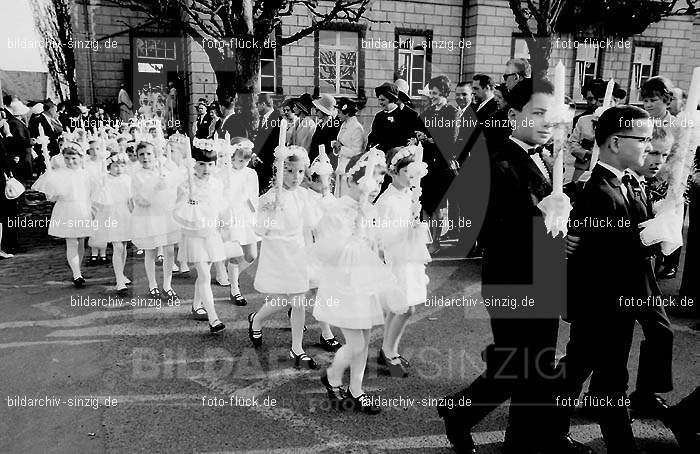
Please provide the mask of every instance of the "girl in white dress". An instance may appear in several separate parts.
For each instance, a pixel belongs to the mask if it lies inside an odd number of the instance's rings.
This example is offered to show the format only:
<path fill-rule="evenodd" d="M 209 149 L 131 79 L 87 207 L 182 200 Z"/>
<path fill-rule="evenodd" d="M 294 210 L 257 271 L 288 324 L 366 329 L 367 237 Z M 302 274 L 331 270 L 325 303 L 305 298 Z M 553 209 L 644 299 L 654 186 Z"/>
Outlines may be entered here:
<path fill-rule="evenodd" d="M 307 189 L 314 210 L 318 213 L 317 217 L 322 218 L 325 205 L 331 205 L 337 202 L 331 191 L 330 178 L 333 174 L 333 169 L 323 145 L 319 145 L 319 154 L 306 173 L 306 180 L 304 185 Z M 331 352 L 337 351 L 343 345 L 336 339 L 328 322 L 319 322 L 321 329 L 321 335 L 319 339 L 319 345 L 325 350 Z M 318 287 L 318 280 L 322 266 L 313 256 L 309 254 L 308 262 L 310 278 L 310 299 L 315 301 Z M 304 228 L 305 245 L 309 248 L 313 247 L 313 244 L 319 240 L 319 231 L 318 226 L 316 228 L 308 227 Z"/>
<path fill-rule="evenodd" d="M 414 162 L 416 146 L 392 148 L 387 157 L 389 162 L 388 169 L 392 182 L 375 203 L 380 219 L 380 240 L 385 261 L 391 268 L 401 291 L 400 297 L 392 301 L 387 301 L 383 343 L 377 359 L 378 363 L 388 367 L 391 376 L 400 377 L 407 376 L 408 361 L 398 353 L 398 347 L 406 325 L 416 306 L 424 303 L 427 297 L 428 276 L 425 271 L 426 263 L 431 261 L 426 244 L 430 242 L 429 235 L 425 225 L 417 220 L 417 215 L 420 211 L 420 203 L 415 207 L 411 188 L 420 183 L 415 177 L 417 169 L 422 168 L 423 163 Z"/>
<path fill-rule="evenodd" d="M 108 175 L 102 182 L 110 198 L 110 204 L 96 207 L 95 219 L 98 225 L 98 231 L 90 238 L 89 243 L 92 247 L 101 248 L 106 248 L 107 244 L 111 242 L 113 249 L 112 262 L 116 280 L 116 291 L 120 294 L 126 294 L 128 284 L 132 283 L 124 274 L 126 258 L 126 243 L 131 240 L 132 235 L 131 222 L 131 212 L 133 208 L 133 202 L 131 198 L 131 177 L 125 173 L 128 160 L 126 153 L 114 153 L 107 159 Z M 92 195 L 100 189 L 93 186 Z"/>
<path fill-rule="evenodd" d="M 142 167 L 132 175 L 132 196 L 135 204 L 132 219 L 132 241 L 136 247 L 145 251 L 144 260 L 149 289 L 149 295 L 153 298 L 162 298 L 156 280 L 155 262 L 157 248 L 162 247 L 164 255 L 163 266 L 163 291 L 170 302 L 180 301 L 171 285 L 174 260 L 174 245 L 178 242 L 180 234 L 179 226 L 174 222 L 172 214 L 176 200 L 177 187 L 181 179 L 177 170 L 165 160 L 160 160 L 156 157 L 154 145 L 148 142 L 140 142 L 136 148 L 137 155 Z"/>
<path fill-rule="evenodd" d="M 105 172 L 106 174 L 105 161 L 105 152 L 101 147 L 100 141 L 96 139 L 92 139 L 88 141 L 89 147 L 87 151 L 87 156 L 84 160 L 83 165 L 89 177 L 91 187 L 94 187 L 102 183 Z M 90 236 L 88 240 L 88 245 L 90 248 L 90 258 L 88 262 L 88 266 L 93 266 L 107 262 L 106 253 L 106 243 L 104 247 L 93 246 L 95 243 Z"/>
<path fill-rule="evenodd" d="M 304 238 L 304 227 L 317 225 L 307 191 L 300 186 L 309 163 L 307 151 L 299 146 L 277 147 L 275 154 L 275 186 L 260 197 L 260 206 L 256 226 L 256 230 L 262 238 L 259 262 L 254 282 L 254 288 L 261 293 L 275 295 L 267 298 L 261 310 L 249 314 L 249 337 L 255 346 L 262 345 L 262 323 L 268 317 L 291 304 L 292 310 L 290 319 L 292 332 L 292 344 L 289 355 L 297 367 L 316 368 L 317 364 L 304 350 L 302 346 L 306 300 L 305 295 L 309 288 L 309 273 Z"/>
<path fill-rule="evenodd" d="M 371 328 L 384 322 L 380 296 L 395 287 L 395 280 L 389 268 L 379 258 L 377 244 L 376 213 L 370 201 L 379 193 L 379 183 L 383 178 L 383 153 L 375 148 L 366 153 L 351 159 L 346 169 L 345 194 L 334 206 L 327 210 L 319 225 L 320 238 L 313 249 L 313 253 L 322 264 L 317 299 L 313 314 L 316 319 L 338 327 L 342 330 L 346 343 L 336 353 L 331 365 L 321 379 L 330 399 L 334 405 L 347 404 L 364 413 L 377 414 L 380 410 L 363 391 L 362 386 L 367 360 L 370 332 Z M 350 383 L 347 391 L 342 388 L 343 375 L 350 368 Z"/>
<path fill-rule="evenodd" d="M 76 288 L 84 288 L 85 282 L 80 267 L 84 254 L 84 238 L 94 232 L 94 226 L 91 213 L 89 178 L 82 165 L 84 151 L 78 143 L 65 141 L 62 150 L 62 154 L 65 166 L 54 170 L 50 165 L 47 170 L 31 189 L 43 192 L 49 201 L 56 202 L 52 211 L 48 232 L 52 236 L 66 239 L 66 257 L 73 276 L 73 283 Z"/>
<path fill-rule="evenodd" d="M 211 263 L 226 259 L 223 242 L 219 233 L 220 217 L 224 204 L 223 186 L 220 180 L 213 177 L 216 167 L 217 156 L 215 151 L 193 148 L 194 168 L 188 171 L 188 179 L 178 188 L 178 204 L 173 216 L 182 229 L 182 235 L 179 243 L 178 260 L 195 266 L 197 273 L 194 301 L 201 302 L 207 314 L 211 334 L 224 330 L 225 326 L 219 319 L 214 304 L 214 299 L 211 287 Z M 197 312 L 193 302 L 192 314 Z"/>
<path fill-rule="evenodd" d="M 241 293 L 239 286 L 239 279 L 240 273 L 250 266 L 257 257 L 257 244 L 260 239 L 255 233 L 254 229 L 259 196 L 259 186 L 257 172 L 248 166 L 252 156 L 253 143 L 243 138 L 235 137 L 230 140 L 233 147 L 233 153 L 230 166 L 222 167 L 222 175 L 225 185 L 224 191 L 229 204 L 226 222 L 226 226 L 223 231 L 224 241 L 237 243 L 243 251 L 243 255 L 229 259 L 227 265 L 228 281 L 230 285 L 230 302 L 239 306 L 244 306 L 248 303 Z"/>

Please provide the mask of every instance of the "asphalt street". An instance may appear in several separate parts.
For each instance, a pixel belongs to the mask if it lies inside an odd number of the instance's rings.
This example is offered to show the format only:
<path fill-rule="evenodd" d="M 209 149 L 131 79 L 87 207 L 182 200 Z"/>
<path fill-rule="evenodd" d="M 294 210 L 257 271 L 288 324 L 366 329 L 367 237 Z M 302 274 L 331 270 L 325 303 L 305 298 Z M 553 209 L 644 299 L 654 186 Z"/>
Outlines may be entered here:
<path fill-rule="evenodd" d="M 213 285 L 218 311 L 228 328 L 218 336 L 209 335 L 207 324 L 189 318 L 194 276 L 175 277 L 173 286 L 183 298 L 180 307 L 156 306 L 138 297 L 147 291 L 141 258 L 129 257 L 126 274 L 133 280 L 133 296 L 117 300 L 111 266 L 85 268 L 89 287 L 77 291 L 71 286 L 62 242 L 37 235 L 27 253 L 0 262 L 0 357 L 1 361 L 0 452 L 17 453 L 227 452 L 324 453 L 451 453 L 435 408 L 437 399 L 466 385 L 482 371 L 481 351 L 491 340 L 484 306 L 463 307 L 480 299 L 480 260 L 434 260 L 428 268 L 431 305 L 419 308 L 406 331 L 402 354 L 412 362 L 409 378 L 389 378 L 375 365 L 382 329 L 374 329 L 364 390 L 384 399 L 382 413 L 373 417 L 330 409 L 319 379 L 321 371 L 296 370 L 285 360 L 291 335 L 284 311 L 264 326 L 264 346 L 255 350 L 248 341 L 246 314 L 262 305 L 265 297 L 252 290 L 253 265 L 242 276 L 242 290 L 250 305 L 241 308 L 228 303 L 228 288 Z M 675 390 L 665 396 L 672 404 L 695 388 L 698 381 L 698 332 L 688 328 L 694 321 L 678 313 L 671 317 L 675 336 Z M 678 453 L 672 433 L 656 420 L 636 420 L 633 427 L 644 453 Z M 500 408 L 474 428 L 474 436 L 483 453 L 498 453 L 507 419 L 506 409 Z M 573 422 L 572 435 L 601 453 L 605 451 L 597 424 L 579 416 Z M 323 368 L 333 357 L 316 346 L 320 331 L 308 310 L 305 346 Z M 637 327 L 629 365 L 631 390 L 635 380 L 641 330 Z M 569 325 L 560 323 L 559 355 L 563 353 Z M 100 307 L 77 307 L 89 300 L 99 301 Z M 678 280 L 663 283 L 671 292 Z"/>

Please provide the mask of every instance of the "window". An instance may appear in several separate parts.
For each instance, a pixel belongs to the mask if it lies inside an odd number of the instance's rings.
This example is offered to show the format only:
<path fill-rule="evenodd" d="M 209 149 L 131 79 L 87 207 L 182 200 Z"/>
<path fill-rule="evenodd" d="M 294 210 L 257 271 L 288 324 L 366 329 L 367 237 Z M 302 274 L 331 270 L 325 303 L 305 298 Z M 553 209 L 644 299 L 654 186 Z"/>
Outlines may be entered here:
<path fill-rule="evenodd" d="M 353 94 L 358 94 L 358 50 L 359 38 L 357 32 L 349 31 L 319 30 L 318 34 L 319 58 L 319 88 L 321 93 L 328 93 L 336 95 Z"/>
<path fill-rule="evenodd" d="M 653 46 L 635 45 L 632 62 L 630 92 L 630 101 L 641 101 L 639 91 L 641 84 L 651 77 L 657 75 L 658 63 L 660 48 Z"/>
<path fill-rule="evenodd" d="M 276 47 L 268 46 L 264 46 L 261 48 L 260 63 L 260 85 L 262 93 L 276 93 Z"/>
<path fill-rule="evenodd" d="M 529 61 L 530 57 L 529 50 L 526 39 L 522 38 L 515 37 L 513 41 L 513 49 L 512 58 L 518 58 L 525 59 Z"/>
<path fill-rule="evenodd" d="M 174 39 L 139 38 L 137 38 L 136 41 L 137 57 L 140 58 L 175 60 L 176 58 L 176 44 Z"/>
<path fill-rule="evenodd" d="M 398 34 L 397 38 L 398 44 L 398 57 L 396 73 L 398 78 L 403 79 L 407 82 L 410 90 L 408 96 L 418 96 L 418 90 L 422 90 L 426 82 L 426 51 L 423 42 L 427 40 L 425 35 L 420 36 L 412 35 Z"/>
<path fill-rule="evenodd" d="M 574 78 L 573 91 L 578 100 L 583 100 L 583 96 L 581 94 L 581 87 L 585 86 L 587 82 L 596 78 L 598 74 L 599 64 L 601 52 L 600 52 L 598 47 L 590 46 L 579 46 L 576 50 L 575 74 Z"/>

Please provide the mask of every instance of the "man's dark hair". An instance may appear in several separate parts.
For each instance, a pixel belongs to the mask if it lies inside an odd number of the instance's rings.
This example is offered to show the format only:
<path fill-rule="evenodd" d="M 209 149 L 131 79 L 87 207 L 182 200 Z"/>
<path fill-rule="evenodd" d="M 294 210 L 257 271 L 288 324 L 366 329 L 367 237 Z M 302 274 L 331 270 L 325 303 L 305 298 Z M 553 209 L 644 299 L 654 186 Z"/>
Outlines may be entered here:
<path fill-rule="evenodd" d="M 220 101 L 219 105 L 222 111 L 225 110 L 229 110 L 234 108 L 235 104 L 234 100 L 229 99 L 225 99 L 225 100 Z"/>
<path fill-rule="evenodd" d="M 43 109 L 45 112 L 50 110 L 51 108 L 55 107 L 55 105 L 51 100 L 47 100 L 43 102 Z"/>
<path fill-rule="evenodd" d="M 643 121 L 650 118 L 649 114 L 641 108 L 629 105 L 622 105 L 609 108 L 602 114 L 596 123 L 595 128 L 595 138 L 598 145 L 602 146 L 609 137 L 618 133 L 630 130 Z"/>
<path fill-rule="evenodd" d="M 536 79 L 528 78 L 521 81 L 517 84 L 508 92 L 504 93 L 505 99 L 509 106 L 517 110 L 521 111 L 525 105 L 529 102 L 532 96 L 537 93 L 542 93 L 552 95 L 554 92 L 554 88 L 551 82 L 546 79 Z"/>
<path fill-rule="evenodd" d="M 257 103 L 260 103 L 265 104 L 270 107 L 273 107 L 273 101 L 271 96 L 267 93 L 259 93 L 257 97 Z"/>
<path fill-rule="evenodd" d="M 473 76 L 473 80 L 478 81 L 481 88 L 485 88 L 488 86 L 489 88 L 493 88 L 493 82 L 490 76 L 483 74 L 477 74 Z"/>
<path fill-rule="evenodd" d="M 3 104 L 6 108 L 7 107 L 11 104 L 13 100 L 13 96 L 8 94 L 4 95 L 3 96 Z"/>
<path fill-rule="evenodd" d="M 598 78 L 587 81 L 589 82 L 585 83 L 581 89 L 581 93 L 584 98 L 586 98 L 587 91 L 591 91 L 594 97 L 599 98 L 604 97 L 607 86 L 607 82 L 605 80 Z"/>

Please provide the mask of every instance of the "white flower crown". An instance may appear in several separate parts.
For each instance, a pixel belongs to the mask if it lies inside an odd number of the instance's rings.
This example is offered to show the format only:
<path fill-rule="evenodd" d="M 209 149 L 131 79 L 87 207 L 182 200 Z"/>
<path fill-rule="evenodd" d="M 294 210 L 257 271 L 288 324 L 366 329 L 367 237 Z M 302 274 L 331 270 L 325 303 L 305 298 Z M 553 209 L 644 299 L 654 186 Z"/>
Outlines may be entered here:
<path fill-rule="evenodd" d="M 274 153 L 275 161 L 275 166 L 283 165 L 284 162 L 292 156 L 296 156 L 300 160 L 303 162 L 305 167 L 309 167 L 309 160 L 308 153 L 306 149 L 300 146 L 296 145 L 289 146 L 277 146 Z"/>

